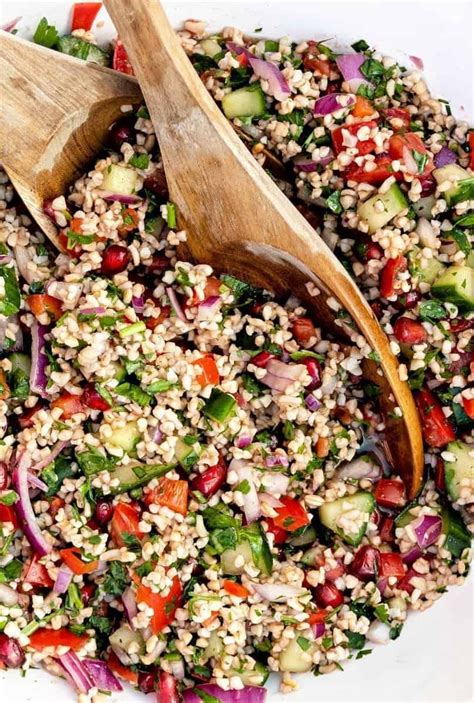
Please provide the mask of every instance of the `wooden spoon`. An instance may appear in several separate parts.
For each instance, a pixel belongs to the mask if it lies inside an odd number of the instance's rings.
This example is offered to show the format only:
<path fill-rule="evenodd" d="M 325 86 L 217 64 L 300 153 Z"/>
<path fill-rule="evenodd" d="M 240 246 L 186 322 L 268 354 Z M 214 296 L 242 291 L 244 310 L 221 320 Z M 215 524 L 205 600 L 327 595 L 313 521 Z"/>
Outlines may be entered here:
<path fill-rule="evenodd" d="M 35 220 L 52 242 L 59 248 L 57 229 L 43 211 L 43 201 L 63 194 L 74 179 L 79 176 L 103 146 L 109 126 L 122 115 L 121 106 L 140 103 L 142 96 L 136 80 L 107 68 L 58 53 L 0 31 L 0 162 Z"/>
<path fill-rule="evenodd" d="M 208 263 L 218 270 L 228 272 L 279 294 L 293 292 L 308 305 L 323 325 L 337 333 L 349 331 L 337 312 L 346 310 L 378 357 L 379 363 L 368 360 L 364 363 L 366 376 L 381 388 L 380 400 L 386 423 L 386 431 L 393 467 L 403 476 L 410 499 L 420 490 L 423 471 L 423 449 L 419 420 L 412 395 L 406 383 L 400 381 L 397 361 L 390 349 L 389 343 L 363 296 L 342 265 L 301 215 L 247 151 L 203 85 L 187 57 L 158 0 L 105 0 L 105 4 L 126 48 L 143 92 L 158 137 L 171 197 L 177 207 L 180 225 L 188 231 L 187 247 L 194 260 Z M 320 291 L 315 297 L 310 294 L 308 282 Z"/>

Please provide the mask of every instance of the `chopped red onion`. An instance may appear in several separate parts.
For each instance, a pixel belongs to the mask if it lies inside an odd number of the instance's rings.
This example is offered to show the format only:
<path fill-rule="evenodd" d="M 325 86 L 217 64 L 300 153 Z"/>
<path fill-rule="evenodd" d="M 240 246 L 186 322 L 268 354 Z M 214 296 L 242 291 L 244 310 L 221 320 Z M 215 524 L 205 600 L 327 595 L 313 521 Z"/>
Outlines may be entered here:
<path fill-rule="evenodd" d="M 291 93 L 290 88 L 280 69 L 274 64 L 272 62 L 257 58 L 252 55 L 247 57 L 256 77 L 268 81 L 268 92 L 278 101 L 284 101 Z"/>
<path fill-rule="evenodd" d="M 143 313 L 145 305 L 145 303 L 143 295 L 139 296 L 133 296 L 132 299 L 132 306 L 135 312 L 139 314 Z"/>
<path fill-rule="evenodd" d="M 314 116 L 325 116 L 331 114 L 340 110 L 348 108 L 354 104 L 356 100 L 356 96 L 345 93 L 331 93 L 316 100 L 313 110 Z M 341 99 L 344 99 L 344 104 L 341 104 Z"/>
<path fill-rule="evenodd" d="M 422 59 L 416 56 L 409 56 L 409 57 L 415 66 L 420 70 L 424 70 L 424 63 Z"/>
<path fill-rule="evenodd" d="M 334 152 L 329 148 L 327 148 L 327 153 L 323 156 L 316 155 L 320 152 L 313 152 L 314 156 L 310 158 L 301 156 L 297 157 L 293 160 L 293 165 L 296 166 L 299 171 L 306 172 L 313 172 L 317 170 L 318 166 L 326 167 L 334 158 Z"/>
<path fill-rule="evenodd" d="M 69 446 L 70 442 L 68 441 L 60 441 L 54 446 L 49 455 L 34 466 L 35 471 L 39 472 L 44 468 L 53 462 L 56 457 L 62 452 L 65 447 Z"/>
<path fill-rule="evenodd" d="M 106 312 L 105 308 L 101 306 L 96 306 L 98 307 L 83 308 L 79 310 L 80 315 L 81 314 L 88 315 L 102 315 Z"/>
<path fill-rule="evenodd" d="M 277 472 L 269 472 L 262 475 L 262 483 L 267 491 L 271 491 L 273 493 L 279 493 L 277 494 L 282 495 L 287 492 L 289 484 L 289 477 L 283 473 Z"/>
<path fill-rule="evenodd" d="M 369 641 L 373 643 L 380 644 L 387 644 L 390 640 L 390 627 L 386 624 L 380 621 L 376 620 L 370 626 L 366 636 Z"/>
<path fill-rule="evenodd" d="M 381 577 L 377 582 L 377 587 L 382 596 L 384 596 L 386 588 L 387 588 L 388 584 L 388 578 L 386 577 Z"/>
<path fill-rule="evenodd" d="M 266 375 L 261 379 L 260 379 L 263 384 L 269 387 L 273 390 L 280 392 L 285 392 L 287 388 L 291 385 L 292 381 L 291 379 L 282 378 L 275 375 L 267 371 Z"/>
<path fill-rule="evenodd" d="M 19 601 L 19 594 L 12 588 L 6 584 L 0 583 L 0 604 L 10 607 L 16 605 Z"/>
<path fill-rule="evenodd" d="M 402 553 L 401 556 L 404 563 L 410 566 L 412 564 L 419 558 L 423 555 L 423 551 L 416 545 L 407 551 Z"/>
<path fill-rule="evenodd" d="M 16 640 L 8 636 L 4 633 L 0 633 L 0 664 L 3 669 L 4 667 L 11 668 L 18 668 L 22 666 L 25 660 L 25 655 L 22 649 Z"/>
<path fill-rule="evenodd" d="M 289 461 L 287 456 L 282 454 L 269 455 L 271 456 L 266 457 L 265 462 L 266 466 L 270 468 L 276 466 L 283 466 L 287 467 L 289 465 Z"/>
<path fill-rule="evenodd" d="M 212 319 L 215 313 L 216 307 L 220 301 L 220 296 L 210 296 L 210 297 L 198 304 L 198 308 L 197 319 L 201 321 L 204 320 L 208 320 Z"/>
<path fill-rule="evenodd" d="M 310 393 L 305 398 L 305 403 L 307 407 L 311 412 L 315 412 L 316 411 L 321 407 L 321 403 L 314 395 Z"/>
<path fill-rule="evenodd" d="M 73 577 L 73 572 L 69 568 L 69 567 L 64 564 L 59 568 L 57 575 L 54 585 L 53 589 L 55 593 L 60 594 L 64 594 L 68 589 Z"/>
<path fill-rule="evenodd" d="M 237 442 L 237 446 L 239 449 L 243 449 L 250 445 L 252 442 L 252 437 L 251 437 L 247 435 L 244 435 L 238 439 Z"/>
<path fill-rule="evenodd" d="M 189 688 L 183 691 L 183 703 L 203 703 L 203 700 L 216 701 L 216 703 L 265 703 L 267 692 L 266 688 L 258 686 L 245 686 L 241 689 L 237 690 L 225 690 L 216 684 L 202 684 Z M 205 695 L 197 695 L 196 690 L 201 691 L 205 694 L 209 697 L 206 700 Z M 160 699 L 160 703 L 166 703 L 168 702 Z"/>
<path fill-rule="evenodd" d="M 16 329 L 15 336 L 15 340 L 13 344 L 10 348 L 11 351 L 21 351 L 23 348 L 23 336 L 20 325 L 18 315 L 13 315 L 9 317 L 4 317 L 0 319 L 0 349 L 4 347 L 7 329 L 10 324 L 15 325 Z M 12 341 L 10 338 L 10 342 Z"/>
<path fill-rule="evenodd" d="M 434 164 L 436 168 L 440 168 L 457 162 L 457 156 L 452 150 L 445 146 L 443 146 L 439 152 L 434 156 Z"/>
<path fill-rule="evenodd" d="M 19 500 L 15 505 L 16 511 L 23 531 L 28 541 L 35 552 L 41 556 L 44 556 L 52 551 L 52 545 L 45 538 L 37 523 L 36 518 L 31 502 L 28 489 L 28 471 L 31 466 L 31 457 L 25 449 L 15 460 L 12 477 L 14 486 L 19 496 Z"/>
<path fill-rule="evenodd" d="M 132 620 L 138 613 L 137 604 L 135 594 L 132 588 L 128 587 L 122 595 L 122 602 L 130 625 L 133 629 Z"/>
<path fill-rule="evenodd" d="M 22 16 L 19 16 L 9 21 L 1 26 L 0 29 L 4 31 L 9 33 L 14 29 L 17 24 L 22 18 Z"/>
<path fill-rule="evenodd" d="M 187 322 L 185 315 L 179 301 L 176 293 L 173 288 L 167 286 L 166 292 L 170 301 L 170 303 L 177 317 L 182 321 Z"/>
<path fill-rule="evenodd" d="M 44 353 L 45 337 L 49 327 L 40 324 L 35 320 L 31 328 L 31 335 L 32 339 L 31 344 L 32 361 L 30 375 L 30 390 L 44 398 L 48 398 L 48 394 L 46 391 L 47 380 L 46 373 L 46 368 L 48 361 L 46 354 Z"/>
<path fill-rule="evenodd" d="M 131 205 L 139 203 L 143 201 L 143 199 L 136 195 L 126 195 L 104 190 L 98 190 L 97 193 L 99 197 L 105 200 L 112 201 L 117 201 L 122 203 Z"/>
<path fill-rule="evenodd" d="M 13 246 L 13 251 L 18 269 L 21 275 L 25 281 L 30 284 L 34 281 L 35 275 L 33 271 L 29 268 L 28 264 L 30 263 L 31 259 L 25 246 Z"/>
<path fill-rule="evenodd" d="M 404 146 L 402 151 L 403 159 L 406 169 L 408 173 L 413 175 L 418 173 L 418 166 L 412 154 L 410 149 L 406 146 Z"/>
<path fill-rule="evenodd" d="M 411 525 L 416 535 L 418 546 L 422 549 L 424 549 L 435 543 L 439 537 L 442 531 L 442 518 L 438 515 L 423 515 L 414 521 Z"/>
<path fill-rule="evenodd" d="M 300 364 L 287 364 L 275 358 L 269 360 L 266 366 L 266 370 L 270 373 L 282 378 L 290 379 L 291 381 L 298 380 L 305 370 L 305 366 Z"/>
<path fill-rule="evenodd" d="M 261 502 L 263 502 L 267 503 L 270 507 L 274 508 L 278 508 L 282 507 L 283 503 L 272 495 L 268 493 L 264 492 L 266 493 L 259 493 L 259 498 Z"/>
<path fill-rule="evenodd" d="M 185 671 L 184 662 L 182 658 L 176 660 L 172 660 L 169 662 L 172 670 L 172 674 L 177 681 L 182 681 L 185 677 Z"/>
<path fill-rule="evenodd" d="M 326 628 L 325 623 L 323 622 L 312 623 L 311 628 L 312 629 L 315 639 L 316 639 L 323 636 L 325 632 Z"/>
<path fill-rule="evenodd" d="M 287 599 L 301 596 L 307 593 L 307 590 L 303 588 L 287 584 L 277 584 L 273 583 L 269 584 L 261 584 L 253 582 L 249 582 L 249 586 L 265 601 L 278 602 L 285 602 Z"/>
<path fill-rule="evenodd" d="M 349 54 L 337 56 L 336 63 L 345 81 L 347 82 L 352 93 L 357 93 L 357 92 L 361 85 L 370 85 L 370 84 L 363 75 L 360 70 L 360 66 L 367 60 L 365 56 L 357 53 Z"/>
<path fill-rule="evenodd" d="M 73 651 L 69 651 L 65 654 L 59 655 L 58 659 L 62 667 L 68 676 L 69 679 L 77 690 L 82 693 L 88 693 L 89 690 L 95 686 L 95 685 L 88 671 L 82 662 Z"/>
<path fill-rule="evenodd" d="M 152 441 L 157 444 L 161 443 L 164 437 L 164 435 L 162 431 L 161 431 L 159 427 L 157 427 L 153 435 L 153 439 Z"/>
<path fill-rule="evenodd" d="M 39 489 L 42 491 L 47 491 L 48 487 L 46 483 L 45 483 L 34 474 L 30 472 L 28 472 L 28 478 L 27 476 L 28 484 L 31 486 Z"/>
<path fill-rule="evenodd" d="M 81 662 L 95 687 L 102 691 L 118 692 L 123 690 L 122 686 L 110 669 L 106 662 L 98 659 L 85 659 Z"/>
<path fill-rule="evenodd" d="M 13 260 L 11 255 L 3 254 L 1 255 L 0 256 L 0 265 L 4 265 L 9 263 Z"/>
<path fill-rule="evenodd" d="M 378 480 L 382 474 L 381 466 L 368 455 L 358 455 L 352 460 L 342 465 L 337 471 L 338 478 L 347 479 L 353 479 L 357 480 L 364 479 L 368 479 L 374 481 Z"/>
<path fill-rule="evenodd" d="M 229 466 L 229 471 L 235 471 L 238 477 L 240 482 L 247 481 L 249 489 L 247 493 L 242 493 L 243 508 L 246 520 L 250 524 L 259 518 L 261 514 L 261 508 L 253 478 L 253 473 L 251 467 L 244 461 L 233 459 Z"/>
<path fill-rule="evenodd" d="M 244 54 L 249 58 L 254 58 L 254 54 L 251 53 L 246 47 L 239 45 L 234 42 L 227 42 L 226 44 L 226 48 L 230 51 L 238 55 Z"/>

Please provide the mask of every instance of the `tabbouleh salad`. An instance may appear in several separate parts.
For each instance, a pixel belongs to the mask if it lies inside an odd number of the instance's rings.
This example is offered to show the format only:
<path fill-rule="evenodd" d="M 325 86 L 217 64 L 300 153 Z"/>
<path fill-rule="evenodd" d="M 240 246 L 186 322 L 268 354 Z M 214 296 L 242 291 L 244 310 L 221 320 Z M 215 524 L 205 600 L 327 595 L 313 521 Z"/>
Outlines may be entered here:
<path fill-rule="evenodd" d="M 232 27 L 207 37 L 204 23 L 191 19 L 178 34 L 203 82 L 252 150 L 355 278 L 399 356 L 401 377 L 414 390 L 425 441 L 426 476 L 420 496 L 408 503 L 396 466 L 389 465 L 383 450 L 383 420 L 377 408 L 378 387 L 363 379 L 360 362 L 373 352 L 361 337 L 344 344 L 327 336 L 293 297 L 281 301 L 229 275 L 216 275 L 209 266 L 178 260 L 177 247 L 186 239 L 169 198 L 156 137 L 145 105 L 116 122 L 95 166 L 44 207 L 59 229 L 63 252 L 54 251 L 26 214 L 4 172 L 0 176 L 0 668 L 42 667 L 69 680 L 83 703 L 104 701 L 126 681 L 166 703 L 262 703 L 269 672 L 280 672 L 283 692 L 297 688 L 297 672 L 328 673 L 400 635 L 409 610 L 423 610 L 468 574 L 474 507 L 474 253 L 474 131 L 451 115 L 448 103 L 431 96 L 419 70 L 408 70 L 358 40 L 347 54 L 336 54 L 326 42 L 248 37 Z M 72 33 L 63 37 L 43 18 L 32 39 L 50 48 L 133 73 L 123 45 L 117 39 L 111 51 L 98 47 L 90 30 L 99 2 L 75 5 Z M 283 162 L 276 173 L 272 154 Z"/>

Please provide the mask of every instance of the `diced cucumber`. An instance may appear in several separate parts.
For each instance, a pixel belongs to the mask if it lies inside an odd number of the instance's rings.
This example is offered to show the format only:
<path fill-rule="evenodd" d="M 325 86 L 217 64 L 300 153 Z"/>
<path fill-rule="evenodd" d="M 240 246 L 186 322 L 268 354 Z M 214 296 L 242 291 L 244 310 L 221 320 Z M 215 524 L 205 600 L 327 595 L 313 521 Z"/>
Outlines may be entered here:
<path fill-rule="evenodd" d="M 474 269 L 466 265 L 458 266 L 453 265 L 444 271 L 434 282 L 431 289 L 434 296 L 452 303 L 465 310 L 470 311 L 474 310 Z"/>
<path fill-rule="evenodd" d="M 129 453 L 133 451 L 140 440 L 141 435 L 138 429 L 136 421 L 131 421 L 122 428 L 113 430 L 112 435 L 106 439 L 107 444 L 123 449 L 124 453 Z"/>
<path fill-rule="evenodd" d="M 185 440 L 178 438 L 175 449 L 175 457 L 185 471 L 190 472 L 192 468 L 198 460 L 200 454 L 196 450 L 197 443 L 188 444 Z"/>
<path fill-rule="evenodd" d="M 235 412 L 237 406 L 237 402 L 231 394 L 223 392 L 216 388 L 213 388 L 210 396 L 203 409 L 203 414 L 212 420 L 222 424 L 226 422 Z"/>
<path fill-rule="evenodd" d="M 239 677 L 245 686 L 263 686 L 268 678 L 269 672 L 267 668 L 260 662 L 255 662 L 255 667 L 253 670 L 243 669 L 231 669 L 228 673 L 229 676 L 235 676 Z"/>
<path fill-rule="evenodd" d="M 432 209 L 436 201 L 435 195 L 428 195 L 428 196 L 421 198 L 418 202 L 411 204 L 418 217 L 426 217 L 429 221 L 432 217 Z"/>
<path fill-rule="evenodd" d="M 418 507 L 418 503 L 415 499 L 405 507 L 399 514 L 395 519 L 395 527 L 404 527 L 413 521 L 417 517 L 411 512 L 413 508 Z"/>
<path fill-rule="evenodd" d="M 255 563 L 253 561 L 251 546 L 247 541 L 242 541 L 233 549 L 226 549 L 221 555 L 221 564 L 224 574 L 235 575 L 241 575 L 244 571 L 246 565 Z M 237 566 L 235 562 L 238 557 L 243 557 L 243 563 Z"/>
<path fill-rule="evenodd" d="M 211 58 L 222 52 L 222 48 L 216 40 L 210 38 L 206 38 L 208 39 L 201 40 L 199 44 L 202 49 L 206 55 Z"/>
<path fill-rule="evenodd" d="M 225 115 L 228 119 L 260 116 L 264 114 L 266 110 L 265 96 L 259 84 L 253 84 L 253 85 L 240 88 L 224 96 L 222 100 L 222 107 Z"/>
<path fill-rule="evenodd" d="M 301 547 L 315 542 L 317 537 L 316 530 L 314 526 L 310 524 L 304 528 L 301 532 L 291 539 L 289 543 L 292 547 Z"/>
<path fill-rule="evenodd" d="M 474 480 L 474 445 L 469 445 L 461 441 L 455 441 L 447 444 L 446 451 L 454 455 L 455 459 L 449 462 L 445 460 L 444 465 L 446 489 L 452 500 L 455 501 L 460 498 L 461 484 L 462 480 Z"/>
<path fill-rule="evenodd" d="M 31 368 L 31 360 L 30 356 L 24 353 L 19 352 L 15 352 L 9 355 L 9 359 L 12 366 L 11 373 L 15 373 L 17 371 L 21 371 L 25 376 L 29 377 Z"/>
<path fill-rule="evenodd" d="M 329 503 L 326 503 L 319 508 L 319 516 L 320 520 L 323 525 L 337 534 L 347 543 L 353 546 L 359 545 L 366 531 L 369 519 L 375 507 L 375 500 L 372 494 L 363 490 L 352 495 L 346 496 Z M 337 524 L 344 513 L 349 513 L 354 510 L 357 510 L 368 517 L 364 520 L 358 532 L 354 533 L 346 532 Z"/>
<path fill-rule="evenodd" d="M 445 270 L 445 267 L 437 258 L 425 259 L 423 266 L 420 265 L 418 270 L 419 270 L 420 279 L 428 284 L 432 284 L 439 275 Z"/>
<path fill-rule="evenodd" d="M 140 633 L 132 630 L 130 626 L 128 624 L 123 625 L 110 635 L 109 641 L 114 652 L 121 662 L 125 665 L 131 664 L 132 662 L 128 654 L 129 647 L 133 644 L 138 645 L 138 649 L 137 654 L 141 655 L 145 653 L 145 646 L 143 638 Z"/>
<path fill-rule="evenodd" d="M 442 194 L 449 206 L 453 205 L 461 201 L 474 198 L 472 191 L 474 184 L 474 179 L 470 178 L 468 172 L 457 164 L 449 164 L 433 171 L 433 175 L 439 186 L 447 181 L 453 182 L 453 186 L 448 190 Z M 471 184 L 468 183 L 470 180 Z"/>
<path fill-rule="evenodd" d="M 443 526 L 442 530 L 446 537 L 442 548 L 449 550 L 454 557 L 459 558 L 464 550 L 470 547 L 471 541 L 471 537 L 460 515 L 455 511 L 449 508 L 445 508 L 442 512 Z"/>
<path fill-rule="evenodd" d="M 281 651 L 279 658 L 279 669 L 284 672 L 303 673 L 309 671 L 313 665 L 311 657 L 315 649 L 315 643 L 305 638 L 296 637 L 291 639 L 288 645 Z M 310 655 L 307 659 L 302 657 L 303 653 Z"/>
<path fill-rule="evenodd" d="M 321 547 L 315 546 L 305 551 L 301 559 L 302 563 L 308 566 L 319 567 L 321 564 Z"/>
<path fill-rule="evenodd" d="M 398 185 L 395 183 L 384 193 L 379 193 L 362 203 L 358 207 L 358 214 L 360 219 L 368 224 L 368 229 L 369 233 L 374 233 L 383 227 L 408 206 L 406 198 Z"/>
<path fill-rule="evenodd" d="M 59 38 L 57 46 L 57 50 L 65 54 L 93 63 L 105 66 L 109 66 L 109 54 L 104 50 L 97 46 L 78 37 L 70 35 L 66 35 Z"/>
<path fill-rule="evenodd" d="M 206 662 L 210 659 L 218 656 L 222 653 L 224 646 L 222 640 L 219 636 L 216 630 L 213 630 L 210 635 L 207 647 L 206 648 L 203 653 L 201 661 Z"/>
<path fill-rule="evenodd" d="M 474 250 L 471 250 L 467 258 L 466 263 L 468 267 L 474 268 Z"/>
<path fill-rule="evenodd" d="M 134 465 L 124 465 L 119 467 L 111 473 L 111 478 L 114 479 L 118 478 L 120 482 L 119 486 L 110 489 L 111 495 L 117 495 L 141 487 L 145 485 L 154 478 L 162 477 L 176 466 L 172 464 L 136 464 Z"/>
<path fill-rule="evenodd" d="M 101 188 L 104 190 L 123 195 L 131 195 L 135 193 L 137 182 L 137 174 L 135 170 L 127 167 L 115 164 L 112 164 L 107 167 Z"/>

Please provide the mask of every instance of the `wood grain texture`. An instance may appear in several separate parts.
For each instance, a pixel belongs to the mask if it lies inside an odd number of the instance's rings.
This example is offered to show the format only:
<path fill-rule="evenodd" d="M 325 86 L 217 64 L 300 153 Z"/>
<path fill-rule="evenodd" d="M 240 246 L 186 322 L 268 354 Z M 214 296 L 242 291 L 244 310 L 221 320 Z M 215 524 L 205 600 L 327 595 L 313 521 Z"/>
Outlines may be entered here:
<path fill-rule="evenodd" d="M 43 213 L 42 204 L 44 200 L 64 193 L 73 180 L 81 174 L 102 147 L 109 127 L 121 114 L 122 105 L 140 103 L 141 92 L 135 79 L 100 66 L 82 61 L 17 38 L 0 30 L 0 160 L 25 204 L 40 227 L 57 247 L 57 229 Z"/>
<path fill-rule="evenodd" d="M 397 361 L 390 349 L 388 341 L 364 298 L 341 264 L 308 223 L 250 155 L 204 87 L 184 52 L 159 3 L 155 0 L 105 0 L 105 5 L 126 48 L 143 92 L 158 137 L 172 200 L 176 203 L 180 225 L 188 231 L 188 251 L 196 261 L 210 263 L 217 271 L 226 271 L 277 293 L 292 292 L 302 299 L 326 328 L 341 334 L 331 303 L 335 299 L 346 309 L 380 358 L 380 366 L 367 360 L 364 372 L 382 388 L 382 406 L 387 426 L 387 436 L 394 468 L 403 476 L 410 498 L 420 490 L 423 471 L 423 450 L 419 419 L 410 389 L 399 378 Z M 321 292 L 317 297 L 308 296 L 307 281 L 314 282 Z M 402 409 L 402 417 L 397 419 L 393 413 L 396 406 Z"/>

